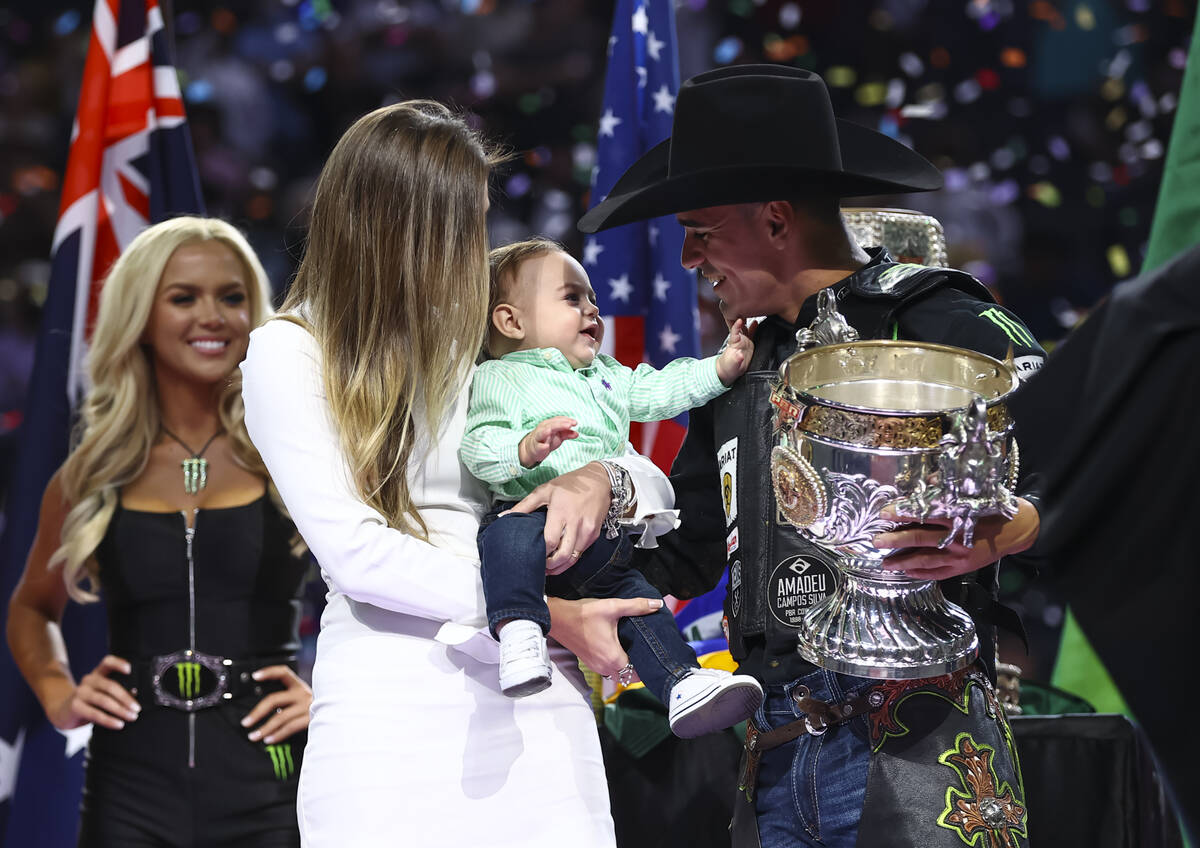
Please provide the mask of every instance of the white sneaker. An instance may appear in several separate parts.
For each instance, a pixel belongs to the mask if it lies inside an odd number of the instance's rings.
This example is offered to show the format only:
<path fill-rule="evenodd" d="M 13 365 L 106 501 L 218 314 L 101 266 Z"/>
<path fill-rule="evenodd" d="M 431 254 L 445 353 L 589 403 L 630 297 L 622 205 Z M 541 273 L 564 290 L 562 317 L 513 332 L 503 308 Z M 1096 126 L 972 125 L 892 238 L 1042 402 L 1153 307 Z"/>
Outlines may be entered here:
<path fill-rule="evenodd" d="M 539 625 L 532 621 L 516 619 L 507 623 L 500 631 L 500 655 L 499 680 L 502 694 L 515 698 L 530 695 L 543 690 L 551 685 L 551 669 L 546 640 Z"/>
<path fill-rule="evenodd" d="M 669 695 L 669 721 L 672 732 L 680 738 L 692 738 L 730 727 L 752 716 L 762 702 L 763 692 L 760 684 L 752 677 L 717 669 L 698 668 L 692 671 L 673 686 Z"/>

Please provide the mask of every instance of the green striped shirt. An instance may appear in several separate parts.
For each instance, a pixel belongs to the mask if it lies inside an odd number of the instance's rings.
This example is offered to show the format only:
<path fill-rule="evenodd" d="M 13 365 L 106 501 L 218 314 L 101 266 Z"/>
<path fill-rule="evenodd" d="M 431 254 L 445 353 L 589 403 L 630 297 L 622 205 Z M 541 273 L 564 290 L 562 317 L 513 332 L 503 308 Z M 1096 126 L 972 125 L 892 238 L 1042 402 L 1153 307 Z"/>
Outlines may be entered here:
<path fill-rule="evenodd" d="M 557 348 L 521 350 L 479 365 L 472 380 L 465 435 L 459 453 L 466 468 L 503 499 L 519 500 L 540 484 L 593 461 L 622 455 L 625 451 L 630 421 L 651 422 L 672 418 L 725 392 L 716 372 L 716 356 L 701 360 L 684 357 L 673 361 L 660 370 L 644 364 L 630 370 L 611 357 L 599 353 L 591 365 L 576 371 Z M 519 464 L 518 447 L 520 440 L 544 419 L 564 415 L 578 420 L 578 438 L 565 442 L 534 469 L 525 469 Z"/>

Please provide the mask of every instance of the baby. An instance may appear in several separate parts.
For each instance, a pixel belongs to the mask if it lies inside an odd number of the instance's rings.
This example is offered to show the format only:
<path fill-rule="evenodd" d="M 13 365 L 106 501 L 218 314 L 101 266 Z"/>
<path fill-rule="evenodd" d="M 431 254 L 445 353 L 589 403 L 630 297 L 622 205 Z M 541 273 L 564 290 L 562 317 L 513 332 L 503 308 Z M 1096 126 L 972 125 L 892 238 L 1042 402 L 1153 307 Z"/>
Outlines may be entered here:
<path fill-rule="evenodd" d="M 467 425 L 459 456 L 472 474 L 489 485 L 497 500 L 480 527 L 479 543 L 489 626 L 500 642 L 500 689 L 515 698 L 549 687 L 551 670 L 545 639 L 551 623 L 544 593 L 559 597 L 662 597 L 630 563 L 632 541 L 615 522 L 633 504 L 621 497 L 623 469 L 614 463 L 606 464 L 616 494 L 606 531 L 588 550 L 572 552 L 573 564 L 561 574 L 546 576 L 545 511 L 499 515 L 545 481 L 590 463 L 620 456 L 627 450 L 629 422 L 670 419 L 719 395 L 747 369 L 754 347 L 741 322 L 735 323 L 720 355 L 702 360 L 679 358 L 658 371 L 647 364 L 631 370 L 599 351 L 604 331 L 588 276 L 581 265 L 554 241 L 535 239 L 491 251 L 491 322 L 488 345 L 492 359 L 479 365 L 472 383 Z M 617 629 L 634 668 L 648 690 L 668 705 L 671 730 L 679 737 L 693 737 L 728 727 L 749 717 L 762 701 L 762 688 L 752 677 L 701 667 L 665 606 L 649 616 L 621 618 Z"/>

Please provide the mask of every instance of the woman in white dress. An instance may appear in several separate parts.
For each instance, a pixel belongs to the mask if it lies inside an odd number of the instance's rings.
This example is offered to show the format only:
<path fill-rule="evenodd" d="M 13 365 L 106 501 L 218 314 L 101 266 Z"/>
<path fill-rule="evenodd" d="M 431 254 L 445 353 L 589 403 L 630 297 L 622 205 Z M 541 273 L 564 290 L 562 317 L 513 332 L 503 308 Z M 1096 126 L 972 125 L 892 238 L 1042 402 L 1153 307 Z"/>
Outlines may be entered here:
<path fill-rule="evenodd" d="M 457 462 L 471 369 L 487 323 L 486 217 L 488 176 L 497 157 L 463 121 L 435 102 L 411 101 L 373 111 L 352 125 L 333 151 L 318 181 L 305 256 L 279 319 L 254 331 L 243 370 L 246 424 L 297 526 L 319 562 L 329 588 L 313 675 L 314 704 L 297 805 L 305 846 L 613 846 L 613 827 L 595 723 L 575 657 L 559 648 L 551 688 L 516 701 L 499 693 L 496 644 L 487 632 L 476 545 L 477 528 L 489 495 Z M 609 476 L 597 465 L 566 476 L 532 495 L 529 507 L 549 505 L 548 570 L 561 569 L 595 538 L 612 501 Z M 552 635 L 602 674 L 613 674 L 629 661 L 614 636 L 617 617 L 648 612 L 659 602 L 639 599 L 554 603 Z M 642 515 L 671 505 L 670 486 L 648 462 L 627 459 Z"/>

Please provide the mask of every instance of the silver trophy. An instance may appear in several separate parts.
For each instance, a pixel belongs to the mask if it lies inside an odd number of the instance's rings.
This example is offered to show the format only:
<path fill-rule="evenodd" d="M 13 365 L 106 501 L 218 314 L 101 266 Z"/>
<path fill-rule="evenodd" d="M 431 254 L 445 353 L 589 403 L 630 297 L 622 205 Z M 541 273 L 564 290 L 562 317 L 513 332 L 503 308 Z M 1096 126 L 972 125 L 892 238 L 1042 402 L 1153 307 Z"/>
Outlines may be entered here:
<path fill-rule="evenodd" d="M 842 576 L 839 586 L 807 612 L 799 628 L 799 653 L 812 663 L 837 672 L 872 678 L 913 679 L 951 673 L 971 664 L 978 652 L 978 638 L 968 613 L 945 599 L 936 581 L 919 579 L 881 567 L 891 550 L 875 548 L 872 537 L 896 526 L 879 514 L 885 506 L 918 519 L 943 516 L 952 522 L 942 548 L 957 538 L 970 547 L 978 518 L 991 515 L 1014 516 L 1018 507 L 1012 491 L 1018 471 L 1017 448 L 1005 399 L 1017 386 L 1016 372 L 1006 363 L 973 351 L 942 345 L 903 341 L 862 341 L 837 311 L 834 296 L 828 289 L 821 293 L 817 320 L 796 335 L 801 349 L 780 366 L 780 383 L 773 396 L 779 442 L 772 450 L 771 475 L 780 514 L 807 539 L 833 553 Z"/>

